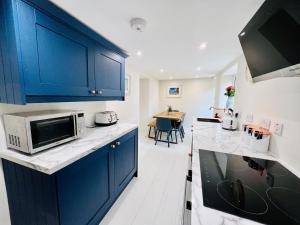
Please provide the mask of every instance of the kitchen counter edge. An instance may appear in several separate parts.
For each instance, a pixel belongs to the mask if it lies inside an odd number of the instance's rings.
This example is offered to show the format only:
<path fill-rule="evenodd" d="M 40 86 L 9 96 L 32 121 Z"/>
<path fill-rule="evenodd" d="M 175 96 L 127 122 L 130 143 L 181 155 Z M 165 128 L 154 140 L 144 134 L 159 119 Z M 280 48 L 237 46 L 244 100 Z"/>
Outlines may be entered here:
<path fill-rule="evenodd" d="M 46 174 L 50 175 L 58 171 L 105 146 L 113 141 L 138 128 L 138 124 L 124 123 L 120 123 L 109 127 L 103 127 L 87 128 L 87 133 L 84 137 L 53 148 L 43 151 L 34 155 L 27 155 L 17 151 L 8 148 L 0 151 L 0 158 L 13 162 Z M 74 152 L 69 152 L 74 149 Z M 83 144 L 84 146 L 79 146 Z M 84 145 L 85 143 L 88 145 Z"/>

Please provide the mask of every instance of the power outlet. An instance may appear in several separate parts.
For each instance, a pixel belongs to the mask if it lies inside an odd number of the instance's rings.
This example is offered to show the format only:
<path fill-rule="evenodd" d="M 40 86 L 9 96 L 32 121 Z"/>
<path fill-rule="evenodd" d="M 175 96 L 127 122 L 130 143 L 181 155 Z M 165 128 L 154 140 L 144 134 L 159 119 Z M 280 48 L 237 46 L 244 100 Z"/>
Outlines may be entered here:
<path fill-rule="evenodd" d="M 269 130 L 270 129 L 271 121 L 272 120 L 268 119 L 264 118 L 266 119 L 262 119 L 260 123 L 260 126 L 264 128 Z"/>
<path fill-rule="evenodd" d="M 278 122 L 275 122 L 273 125 L 272 129 L 273 133 L 279 136 L 282 136 L 283 128 L 283 124 Z"/>

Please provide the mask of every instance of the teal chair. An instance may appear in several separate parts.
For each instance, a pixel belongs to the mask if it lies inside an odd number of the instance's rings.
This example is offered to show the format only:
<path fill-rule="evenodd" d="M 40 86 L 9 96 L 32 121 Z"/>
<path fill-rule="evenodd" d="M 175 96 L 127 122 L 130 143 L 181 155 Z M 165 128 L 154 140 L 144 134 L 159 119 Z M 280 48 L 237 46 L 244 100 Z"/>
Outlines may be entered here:
<path fill-rule="evenodd" d="M 172 125 L 172 121 L 170 119 L 164 118 L 157 118 L 156 125 L 155 141 L 155 145 L 156 145 L 158 141 L 162 141 L 161 137 L 163 132 L 167 134 L 167 139 L 168 147 L 170 147 L 170 138 L 173 139 L 172 137 L 172 133 L 174 129 L 174 127 Z M 161 139 L 158 139 L 159 138 Z"/>

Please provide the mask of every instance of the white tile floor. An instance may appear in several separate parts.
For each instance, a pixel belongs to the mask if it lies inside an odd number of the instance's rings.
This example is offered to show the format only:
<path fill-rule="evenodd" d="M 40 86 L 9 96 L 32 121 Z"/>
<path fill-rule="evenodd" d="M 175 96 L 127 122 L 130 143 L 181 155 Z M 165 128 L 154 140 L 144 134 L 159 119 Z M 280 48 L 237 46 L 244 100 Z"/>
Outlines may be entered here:
<path fill-rule="evenodd" d="M 101 222 L 100 225 L 180 225 L 181 223 L 183 202 L 184 192 L 185 176 L 187 172 L 187 165 L 188 153 L 190 149 L 191 143 L 190 135 L 186 135 L 184 143 L 179 142 L 177 145 L 173 144 L 168 148 L 166 143 L 159 143 L 155 147 L 154 140 L 150 139 L 142 138 L 139 143 L 139 178 L 134 178 Z"/>

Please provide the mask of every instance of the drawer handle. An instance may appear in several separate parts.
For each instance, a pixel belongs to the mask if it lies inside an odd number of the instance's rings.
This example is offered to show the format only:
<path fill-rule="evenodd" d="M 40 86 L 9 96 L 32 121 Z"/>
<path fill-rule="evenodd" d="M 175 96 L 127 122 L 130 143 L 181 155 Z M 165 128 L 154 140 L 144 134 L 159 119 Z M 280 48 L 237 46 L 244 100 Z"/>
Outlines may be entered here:
<path fill-rule="evenodd" d="M 113 144 L 112 143 L 111 148 L 115 149 L 117 147 L 115 146 L 117 145 Z"/>
<path fill-rule="evenodd" d="M 120 146 L 121 142 L 119 140 L 118 142 L 117 140 L 116 145 Z"/>

